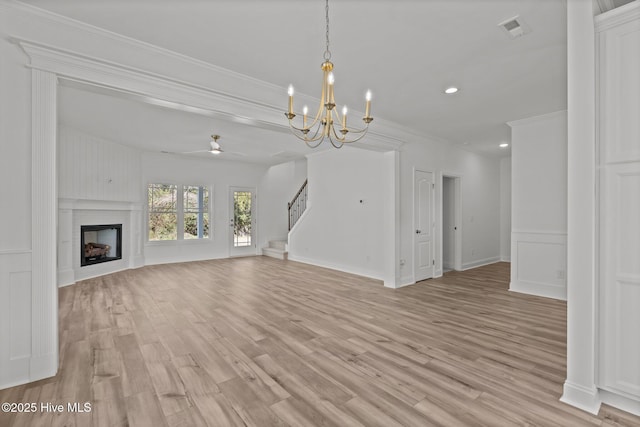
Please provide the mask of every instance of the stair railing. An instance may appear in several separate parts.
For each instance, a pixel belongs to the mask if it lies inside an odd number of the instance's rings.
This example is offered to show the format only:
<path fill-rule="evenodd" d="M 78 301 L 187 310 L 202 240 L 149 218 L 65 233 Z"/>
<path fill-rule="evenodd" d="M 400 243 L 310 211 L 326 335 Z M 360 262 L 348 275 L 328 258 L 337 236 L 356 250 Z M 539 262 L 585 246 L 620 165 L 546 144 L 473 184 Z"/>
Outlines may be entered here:
<path fill-rule="evenodd" d="M 293 198 L 291 202 L 288 203 L 288 226 L 289 232 L 301 216 L 305 210 L 307 206 L 308 195 L 307 191 L 308 185 L 308 180 L 305 180 L 301 187 Z"/>

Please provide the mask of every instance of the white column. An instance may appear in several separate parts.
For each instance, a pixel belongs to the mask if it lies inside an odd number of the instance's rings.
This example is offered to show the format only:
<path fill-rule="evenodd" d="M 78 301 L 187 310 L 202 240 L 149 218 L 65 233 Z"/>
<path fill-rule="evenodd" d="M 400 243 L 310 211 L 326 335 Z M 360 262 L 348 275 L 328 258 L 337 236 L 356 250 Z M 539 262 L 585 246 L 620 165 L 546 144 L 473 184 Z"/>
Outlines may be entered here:
<path fill-rule="evenodd" d="M 31 338 L 32 348 L 29 379 L 33 381 L 56 375 L 58 364 L 58 324 L 57 320 L 58 308 L 56 261 L 57 195 L 56 150 L 56 110 L 57 106 L 56 95 L 57 78 L 55 74 L 33 69 L 32 74 L 32 263 L 32 311 Z"/>
<path fill-rule="evenodd" d="M 601 401 L 596 384 L 596 343 L 595 306 L 596 302 L 595 257 L 595 37 L 592 2 L 580 0 L 567 0 L 568 51 L 568 225 L 567 260 L 567 376 L 561 401 L 595 414 L 599 411 Z"/>

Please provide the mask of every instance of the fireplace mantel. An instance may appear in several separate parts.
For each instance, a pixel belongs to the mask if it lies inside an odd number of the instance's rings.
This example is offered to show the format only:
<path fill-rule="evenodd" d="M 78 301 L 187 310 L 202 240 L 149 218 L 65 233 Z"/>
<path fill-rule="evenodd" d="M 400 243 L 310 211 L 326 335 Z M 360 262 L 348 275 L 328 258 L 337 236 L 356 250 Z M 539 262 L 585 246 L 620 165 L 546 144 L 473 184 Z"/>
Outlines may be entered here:
<path fill-rule="evenodd" d="M 89 210 L 112 211 L 141 211 L 143 207 L 143 204 L 139 202 L 117 201 L 103 200 L 79 199 L 72 199 L 60 198 L 58 201 L 58 209 L 63 210 Z"/>

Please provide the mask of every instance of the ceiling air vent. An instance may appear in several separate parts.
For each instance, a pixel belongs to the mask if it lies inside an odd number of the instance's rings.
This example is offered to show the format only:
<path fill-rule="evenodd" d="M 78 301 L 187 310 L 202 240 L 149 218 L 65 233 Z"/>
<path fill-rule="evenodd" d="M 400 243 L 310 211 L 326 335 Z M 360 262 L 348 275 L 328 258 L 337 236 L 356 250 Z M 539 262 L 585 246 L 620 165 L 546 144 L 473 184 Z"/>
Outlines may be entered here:
<path fill-rule="evenodd" d="M 498 28 L 499 27 L 512 39 L 514 39 L 530 32 L 531 31 L 527 24 L 518 15 L 509 19 L 498 24 Z"/>

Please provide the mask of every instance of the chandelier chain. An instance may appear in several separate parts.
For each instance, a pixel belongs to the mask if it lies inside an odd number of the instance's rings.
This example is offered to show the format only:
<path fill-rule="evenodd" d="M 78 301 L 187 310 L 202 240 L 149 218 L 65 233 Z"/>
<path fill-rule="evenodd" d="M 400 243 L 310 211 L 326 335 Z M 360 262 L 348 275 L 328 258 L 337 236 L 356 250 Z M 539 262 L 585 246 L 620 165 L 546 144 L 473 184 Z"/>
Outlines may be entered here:
<path fill-rule="evenodd" d="M 326 49 L 324 53 L 324 57 L 325 61 L 329 61 L 331 58 L 331 53 L 329 47 L 329 7 L 328 0 L 326 0 L 325 12 L 326 16 Z"/>

